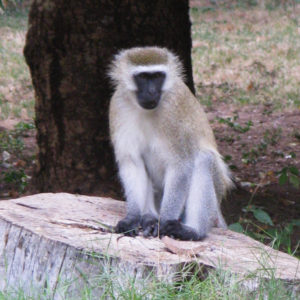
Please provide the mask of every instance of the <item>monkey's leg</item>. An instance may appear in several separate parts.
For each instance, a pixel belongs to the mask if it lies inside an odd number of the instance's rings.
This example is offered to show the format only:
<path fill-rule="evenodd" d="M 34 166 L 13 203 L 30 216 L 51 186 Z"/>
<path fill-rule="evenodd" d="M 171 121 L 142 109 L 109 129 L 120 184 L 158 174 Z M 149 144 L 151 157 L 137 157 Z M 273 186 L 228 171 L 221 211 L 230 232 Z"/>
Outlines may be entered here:
<path fill-rule="evenodd" d="M 194 228 L 184 225 L 179 219 L 183 211 L 189 191 L 191 171 L 193 170 L 189 165 L 191 164 L 186 164 L 175 169 L 171 169 L 167 172 L 163 198 L 161 206 L 160 214 L 159 235 L 162 236 L 168 236 L 179 239 L 184 240 L 200 240 L 202 237 L 197 232 Z"/>
<path fill-rule="evenodd" d="M 124 188 L 127 204 L 127 214 L 125 218 L 118 222 L 116 229 L 116 233 L 123 233 L 129 236 L 134 236 L 138 234 L 142 213 L 144 212 L 145 208 L 149 206 L 149 202 L 153 202 L 153 192 L 152 185 L 148 177 L 142 160 L 138 160 L 134 161 L 130 159 L 125 162 L 121 163 L 119 167 L 121 180 Z"/>
<path fill-rule="evenodd" d="M 200 237 L 205 237 L 215 221 L 221 214 L 214 184 L 215 158 L 213 154 L 208 152 L 201 152 L 195 160 L 195 167 L 193 172 L 189 194 L 186 205 L 185 212 L 185 218 L 184 223 L 195 230 Z M 222 219 L 224 223 L 223 217 Z"/>

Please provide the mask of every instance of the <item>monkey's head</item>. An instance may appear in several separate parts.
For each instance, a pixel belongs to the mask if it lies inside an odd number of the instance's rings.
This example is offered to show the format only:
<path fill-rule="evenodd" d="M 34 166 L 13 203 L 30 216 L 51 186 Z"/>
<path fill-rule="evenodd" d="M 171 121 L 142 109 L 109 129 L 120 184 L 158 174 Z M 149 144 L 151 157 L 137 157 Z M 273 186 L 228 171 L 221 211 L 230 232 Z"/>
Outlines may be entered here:
<path fill-rule="evenodd" d="M 164 48 L 154 47 L 144 47 L 142 48 L 133 48 L 122 51 L 115 57 L 110 70 L 110 76 L 117 87 L 121 86 L 123 90 L 127 90 L 135 94 L 137 102 L 143 109 L 155 109 L 158 105 L 164 93 L 172 88 L 175 83 L 178 79 L 182 80 L 182 66 L 177 57 L 168 50 Z"/>

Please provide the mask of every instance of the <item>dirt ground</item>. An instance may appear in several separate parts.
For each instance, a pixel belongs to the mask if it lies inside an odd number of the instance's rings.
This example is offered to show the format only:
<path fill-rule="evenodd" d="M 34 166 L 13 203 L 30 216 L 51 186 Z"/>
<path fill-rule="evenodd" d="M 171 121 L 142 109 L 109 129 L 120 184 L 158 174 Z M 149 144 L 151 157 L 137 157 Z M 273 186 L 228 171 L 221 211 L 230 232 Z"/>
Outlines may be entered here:
<path fill-rule="evenodd" d="M 217 108 L 212 108 L 209 112 L 210 118 L 220 117 L 225 118 L 238 113 L 240 125 L 252 120 L 253 124 L 247 133 L 238 133 L 228 125 L 214 121 L 212 125 L 217 139 L 220 151 L 225 157 L 230 155 L 231 159 L 227 162 L 232 168 L 232 172 L 236 183 L 236 187 L 224 202 L 223 207 L 224 213 L 229 224 L 234 222 L 249 223 L 253 221 L 253 215 L 242 212 L 244 208 L 250 203 L 259 207 L 266 211 L 270 216 L 274 224 L 282 227 L 294 220 L 300 218 L 300 189 L 293 186 L 291 183 L 279 184 L 279 171 L 288 166 L 295 166 L 299 171 L 300 167 L 300 141 L 299 137 L 295 132 L 298 130 L 300 122 L 300 111 L 282 112 L 278 112 L 267 114 L 265 106 L 248 106 L 239 108 L 237 113 L 236 109 L 224 104 L 222 105 L 218 104 Z M 294 247 L 299 242 L 300 236 L 300 227 L 295 227 L 291 237 Z M 264 231 L 268 226 L 260 224 L 259 227 L 253 226 L 249 227 L 258 233 Z M 273 139 L 266 136 L 266 132 L 273 133 Z M 266 141 L 267 137 L 271 140 Z"/>

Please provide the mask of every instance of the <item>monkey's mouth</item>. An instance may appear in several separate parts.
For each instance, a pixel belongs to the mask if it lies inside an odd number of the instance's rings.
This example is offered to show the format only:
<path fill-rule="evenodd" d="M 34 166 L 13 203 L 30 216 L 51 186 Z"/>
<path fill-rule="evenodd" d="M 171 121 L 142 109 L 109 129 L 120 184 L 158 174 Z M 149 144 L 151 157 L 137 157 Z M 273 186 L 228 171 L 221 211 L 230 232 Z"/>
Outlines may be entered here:
<path fill-rule="evenodd" d="M 157 107 L 158 103 L 157 101 L 150 101 L 152 102 L 148 102 L 140 103 L 141 107 L 145 109 L 153 109 Z"/>
<path fill-rule="evenodd" d="M 156 98 L 152 98 L 144 99 L 146 98 L 141 99 L 137 99 L 139 100 L 138 102 L 141 107 L 145 109 L 149 110 L 153 109 L 157 107 L 160 99 L 160 97 Z"/>

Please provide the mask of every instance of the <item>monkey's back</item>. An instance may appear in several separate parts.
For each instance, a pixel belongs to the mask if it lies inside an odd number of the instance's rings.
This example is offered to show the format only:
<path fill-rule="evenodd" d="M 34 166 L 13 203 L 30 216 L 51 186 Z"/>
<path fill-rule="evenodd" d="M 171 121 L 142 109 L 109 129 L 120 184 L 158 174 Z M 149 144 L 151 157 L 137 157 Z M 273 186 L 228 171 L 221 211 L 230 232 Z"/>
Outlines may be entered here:
<path fill-rule="evenodd" d="M 206 115 L 200 103 L 190 91 L 186 85 L 181 81 L 177 81 L 175 87 L 176 96 L 171 92 L 166 93 L 160 103 L 161 107 L 157 112 L 157 119 L 156 126 L 160 127 L 158 130 L 165 132 L 167 140 L 177 140 L 176 144 L 179 145 L 179 151 L 183 151 L 188 152 L 189 155 L 194 152 L 205 149 L 217 150 L 217 146 L 215 140 L 214 135 Z"/>

